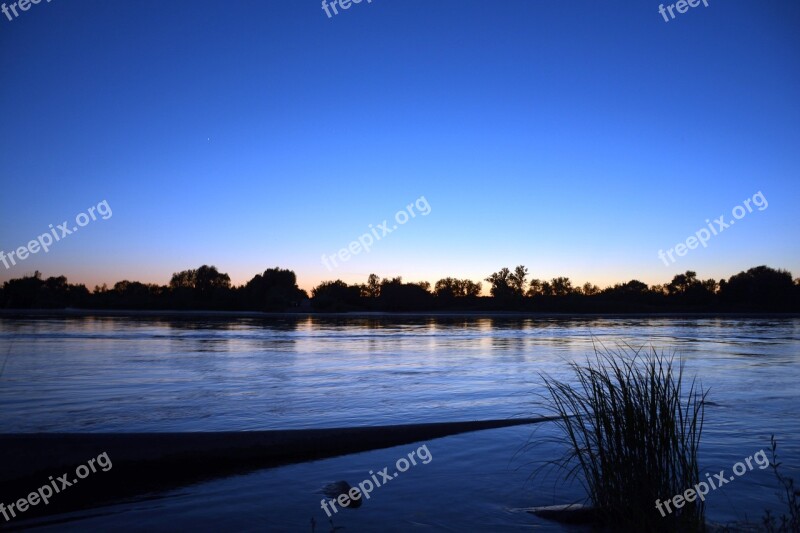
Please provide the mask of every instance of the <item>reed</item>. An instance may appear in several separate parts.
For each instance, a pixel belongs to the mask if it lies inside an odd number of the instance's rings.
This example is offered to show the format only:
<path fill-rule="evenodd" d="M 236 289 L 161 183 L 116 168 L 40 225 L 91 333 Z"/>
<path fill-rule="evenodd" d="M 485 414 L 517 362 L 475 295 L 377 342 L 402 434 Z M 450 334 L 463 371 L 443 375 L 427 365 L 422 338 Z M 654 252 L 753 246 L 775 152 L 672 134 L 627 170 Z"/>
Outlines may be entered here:
<path fill-rule="evenodd" d="M 594 355 L 582 363 L 571 363 L 575 379 L 569 383 L 542 374 L 547 390 L 546 397 L 556 416 L 559 433 L 567 443 L 567 452 L 555 463 L 569 480 L 576 479 L 584 485 L 600 523 L 618 531 L 704 531 L 704 508 L 703 501 L 690 502 L 663 517 L 655 506 L 655 501 L 669 499 L 699 483 L 698 450 L 703 426 L 705 393 L 694 379 L 685 385 L 683 361 L 656 351 L 624 346 L 614 349 L 595 346 Z"/>

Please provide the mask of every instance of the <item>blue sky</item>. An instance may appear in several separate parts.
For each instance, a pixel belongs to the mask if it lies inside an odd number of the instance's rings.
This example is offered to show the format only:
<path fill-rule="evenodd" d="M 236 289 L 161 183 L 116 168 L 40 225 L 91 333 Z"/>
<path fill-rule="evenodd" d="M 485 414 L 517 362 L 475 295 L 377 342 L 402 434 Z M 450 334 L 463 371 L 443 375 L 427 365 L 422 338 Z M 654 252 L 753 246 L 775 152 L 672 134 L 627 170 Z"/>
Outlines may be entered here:
<path fill-rule="evenodd" d="M 114 213 L 8 269 L 0 265 L 0 282 L 38 270 L 92 286 L 124 279 L 166 283 L 173 272 L 208 263 L 228 273 L 238 285 L 271 265 L 294 269 L 306 290 L 325 278 L 363 282 L 369 273 L 433 282 L 448 275 L 479 280 L 504 266 L 527 265 L 533 278 L 565 276 L 604 285 L 635 278 L 656 284 L 688 269 L 719 279 L 760 263 L 800 272 L 797 229 L 800 225 L 800 42 L 800 5 L 794 0 L 712 0 L 665 23 L 655 2 L 385 0 L 363 1 L 329 20 L 317 0 L 193 2 L 55 0 L 34 5 L 11 21 L 0 14 L 0 249 L 8 253 L 105 199 Z M 432 208 L 330 273 L 321 261 L 423 195 Z M 656 254 L 679 243 L 760 190 L 770 205 L 755 212 L 667 267 Z"/>

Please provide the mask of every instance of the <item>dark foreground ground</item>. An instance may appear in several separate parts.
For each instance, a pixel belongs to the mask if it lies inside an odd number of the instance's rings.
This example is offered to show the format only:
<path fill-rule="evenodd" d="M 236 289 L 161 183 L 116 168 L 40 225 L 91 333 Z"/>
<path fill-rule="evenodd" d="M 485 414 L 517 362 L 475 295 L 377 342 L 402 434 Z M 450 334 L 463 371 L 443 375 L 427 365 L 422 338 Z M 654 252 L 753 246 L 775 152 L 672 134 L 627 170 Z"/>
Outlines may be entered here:
<path fill-rule="evenodd" d="M 101 434 L 0 434 L 0 452 L 4 465 L 0 475 L 0 501 L 8 505 L 48 485 L 57 488 L 47 505 L 40 503 L 29 508 L 19 516 L 25 519 L 83 509 L 139 495 L 166 490 L 216 477 L 242 473 L 253 470 L 395 446 L 468 432 L 542 422 L 548 418 L 520 419 L 399 425 L 372 427 L 246 432 Z M 95 462 L 96 473 L 82 472 L 84 479 L 78 479 L 76 469 L 105 453 L 111 465 L 106 472 Z M 70 484 L 66 487 L 59 477 Z M 5 524 L 13 526 L 13 519 Z"/>

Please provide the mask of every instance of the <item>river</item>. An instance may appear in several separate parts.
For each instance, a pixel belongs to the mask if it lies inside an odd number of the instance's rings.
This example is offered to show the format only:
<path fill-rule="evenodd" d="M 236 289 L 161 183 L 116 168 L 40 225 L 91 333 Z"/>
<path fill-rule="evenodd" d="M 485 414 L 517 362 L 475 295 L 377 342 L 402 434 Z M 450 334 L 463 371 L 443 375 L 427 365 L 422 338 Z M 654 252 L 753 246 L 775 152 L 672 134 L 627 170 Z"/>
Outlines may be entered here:
<path fill-rule="evenodd" d="M 700 462 L 712 475 L 769 446 L 769 436 L 775 433 L 786 473 L 800 480 L 800 385 L 800 318 L 653 317 L 571 318 L 383 316 L 254 317 L 214 316 L 41 316 L 0 318 L 0 357 L 6 361 L 0 381 L 0 425 L 4 432 L 134 432 L 298 429 L 525 417 L 543 414 L 541 373 L 569 379 L 568 363 L 591 355 L 594 344 L 644 346 L 675 353 L 685 361 L 687 372 L 709 389 Z M 529 478 L 543 461 L 556 458 L 564 451 L 548 423 L 459 435 L 412 445 L 272 469 L 211 481 L 132 502 L 76 513 L 48 529 L 110 528 L 121 521 L 137 530 L 163 530 L 178 526 L 203 530 L 311 531 L 312 517 L 319 532 L 332 528 L 320 506 L 320 486 L 343 478 L 354 485 L 424 444 L 433 459 L 414 466 L 375 491 L 362 507 L 333 514 L 333 525 L 348 531 L 406 531 L 410 529 L 460 531 L 567 530 L 518 510 L 525 507 L 565 503 L 581 499 L 580 485 L 559 483 L 556 473 L 546 469 Z M 712 522 L 759 520 L 766 506 L 781 511 L 776 495 L 778 488 L 770 470 L 755 468 L 707 496 L 707 516 Z"/>

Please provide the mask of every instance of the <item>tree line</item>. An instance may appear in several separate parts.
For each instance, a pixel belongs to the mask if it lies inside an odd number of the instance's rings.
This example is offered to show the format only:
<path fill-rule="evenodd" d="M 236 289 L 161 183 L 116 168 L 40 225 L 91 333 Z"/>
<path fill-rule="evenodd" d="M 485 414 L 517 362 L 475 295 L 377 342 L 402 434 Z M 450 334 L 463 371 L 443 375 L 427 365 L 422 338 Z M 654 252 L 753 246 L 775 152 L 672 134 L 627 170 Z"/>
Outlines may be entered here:
<path fill-rule="evenodd" d="M 590 312 L 800 312 L 800 279 L 793 279 L 790 272 L 759 265 L 723 280 L 701 279 L 692 270 L 676 275 L 668 283 L 650 286 L 636 279 L 604 288 L 588 283 L 576 287 L 567 276 L 544 280 L 529 278 L 528 268 L 521 265 L 512 270 L 503 268 L 485 278 L 491 296 L 481 296 L 484 282 L 449 277 L 441 279 L 432 286 L 429 282 L 404 282 L 401 277 L 383 278 L 371 273 L 364 284 L 348 284 L 340 280 L 322 282 L 308 294 L 298 287 L 295 272 L 277 267 L 268 269 L 240 286 L 232 286 L 229 275 L 212 266 L 204 265 L 198 268 L 174 273 L 168 285 L 148 284 L 125 280 L 115 283 L 113 287 L 97 286 L 91 292 L 82 284 L 70 284 L 65 276 L 43 278 L 39 272 L 5 282 L 0 290 L 0 309 L 55 309 L 59 308 L 153 310 L 229 310 L 277 312 L 292 311 L 344 312 L 351 311 L 431 311 L 440 310 L 473 311 Z"/>

